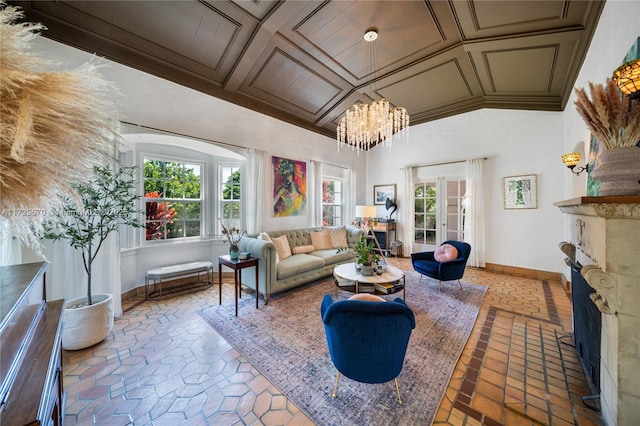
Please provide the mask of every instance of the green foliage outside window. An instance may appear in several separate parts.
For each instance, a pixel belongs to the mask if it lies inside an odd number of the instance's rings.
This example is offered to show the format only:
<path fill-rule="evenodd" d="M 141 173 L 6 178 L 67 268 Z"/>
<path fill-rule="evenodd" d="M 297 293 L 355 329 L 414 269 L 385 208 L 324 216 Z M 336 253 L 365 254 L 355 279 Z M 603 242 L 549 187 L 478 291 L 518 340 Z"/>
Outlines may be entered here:
<path fill-rule="evenodd" d="M 145 160 L 143 170 L 146 216 L 147 240 L 191 237 L 201 235 L 201 165 L 155 160 Z"/>

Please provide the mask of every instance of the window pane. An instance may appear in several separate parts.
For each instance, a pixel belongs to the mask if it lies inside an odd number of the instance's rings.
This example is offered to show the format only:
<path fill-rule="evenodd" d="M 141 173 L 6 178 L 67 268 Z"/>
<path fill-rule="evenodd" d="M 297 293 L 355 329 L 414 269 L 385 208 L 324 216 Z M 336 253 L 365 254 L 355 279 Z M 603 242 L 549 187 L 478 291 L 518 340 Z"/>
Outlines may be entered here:
<path fill-rule="evenodd" d="M 435 245 L 436 243 L 436 232 L 434 231 L 427 231 L 425 240 L 426 244 Z"/>
<path fill-rule="evenodd" d="M 201 205 L 198 201 L 198 203 L 186 203 L 185 206 L 185 219 L 199 219 L 201 216 Z"/>
<path fill-rule="evenodd" d="M 424 228 L 425 222 L 425 215 L 421 214 L 416 214 L 415 217 L 415 227 L 418 228 Z"/>
<path fill-rule="evenodd" d="M 418 198 L 422 198 L 425 196 L 425 192 L 424 187 L 423 185 L 417 185 L 415 188 L 415 197 Z"/>
<path fill-rule="evenodd" d="M 415 202 L 415 212 L 418 213 L 423 213 L 425 210 L 424 204 L 424 200 L 422 199 L 416 199 Z"/>
<path fill-rule="evenodd" d="M 164 239 L 164 221 L 147 221 L 146 224 L 146 240 L 155 240 Z"/>
<path fill-rule="evenodd" d="M 200 199 L 201 193 L 201 177 L 202 165 L 146 159 L 144 165 L 144 187 L 146 202 L 146 240 L 185 238 L 186 234 L 186 219 L 194 219 L 193 226 L 201 227 L 201 203 L 187 203 L 188 199 Z M 189 231 L 196 235 L 201 235 L 200 229 Z"/>
<path fill-rule="evenodd" d="M 186 237 L 193 237 L 200 236 L 200 221 L 198 220 L 196 221 L 187 221 L 186 224 Z"/>

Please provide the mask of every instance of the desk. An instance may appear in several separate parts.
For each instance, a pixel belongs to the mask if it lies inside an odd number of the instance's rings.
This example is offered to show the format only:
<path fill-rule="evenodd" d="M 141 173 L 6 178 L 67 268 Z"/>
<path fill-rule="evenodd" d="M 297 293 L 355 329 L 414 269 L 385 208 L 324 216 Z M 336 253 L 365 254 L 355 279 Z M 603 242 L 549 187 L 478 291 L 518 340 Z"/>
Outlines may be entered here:
<path fill-rule="evenodd" d="M 235 305 L 235 315 L 238 316 L 238 300 L 241 295 L 241 290 L 242 280 L 241 276 L 243 268 L 254 267 L 255 269 L 256 295 L 256 309 L 258 309 L 258 303 L 259 295 L 258 266 L 259 258 L 255 257 L 243 260 L 232 260 L 229 255 L 218 256 L 219 268 L 218 276 L 219 280 L 219 303 L 221 306 L 222 300 L 222 265 L 226 266 L 234 270 L 234 283 Z"/>

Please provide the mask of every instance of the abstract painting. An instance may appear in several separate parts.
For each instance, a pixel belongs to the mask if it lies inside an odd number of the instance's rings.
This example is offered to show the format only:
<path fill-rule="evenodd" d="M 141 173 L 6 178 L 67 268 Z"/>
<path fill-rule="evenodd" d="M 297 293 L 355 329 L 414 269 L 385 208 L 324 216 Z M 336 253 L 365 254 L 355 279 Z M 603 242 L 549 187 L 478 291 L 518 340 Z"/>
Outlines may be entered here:
<path fill-rule="evenodd" d="M 287 159 L 273 156 L 272 159 L 272 165 L 274 185 L 273 198 L 273 209 L 275 217 L 297 216 L 305 214 L 306 200 L 306 191 L 307 187 L 306 178 L 306 162 Z"/>

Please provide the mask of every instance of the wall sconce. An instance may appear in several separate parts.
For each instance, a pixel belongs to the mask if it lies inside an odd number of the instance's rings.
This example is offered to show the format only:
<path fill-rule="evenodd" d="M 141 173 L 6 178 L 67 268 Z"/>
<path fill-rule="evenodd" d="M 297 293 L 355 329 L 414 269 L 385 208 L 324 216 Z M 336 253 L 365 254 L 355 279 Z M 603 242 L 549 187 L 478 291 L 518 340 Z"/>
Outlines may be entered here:
<path fill-rule="evenodd" d="M 575 169 L 581 158 L 581 154 L 577 152 L 573 152 L 562 155 L 562 161 L 574 174 L 579 175 L 581 172 L 586 171 L 588 172 L 588 165 L 583 167 L 579 167 Z"/>
<path fill-rule="evenodd" d="M 615 70 L 612 78 L 621 91 L 633 99 L 640 100 L 640 58 L 635 59 L 624 64 Z"/>

